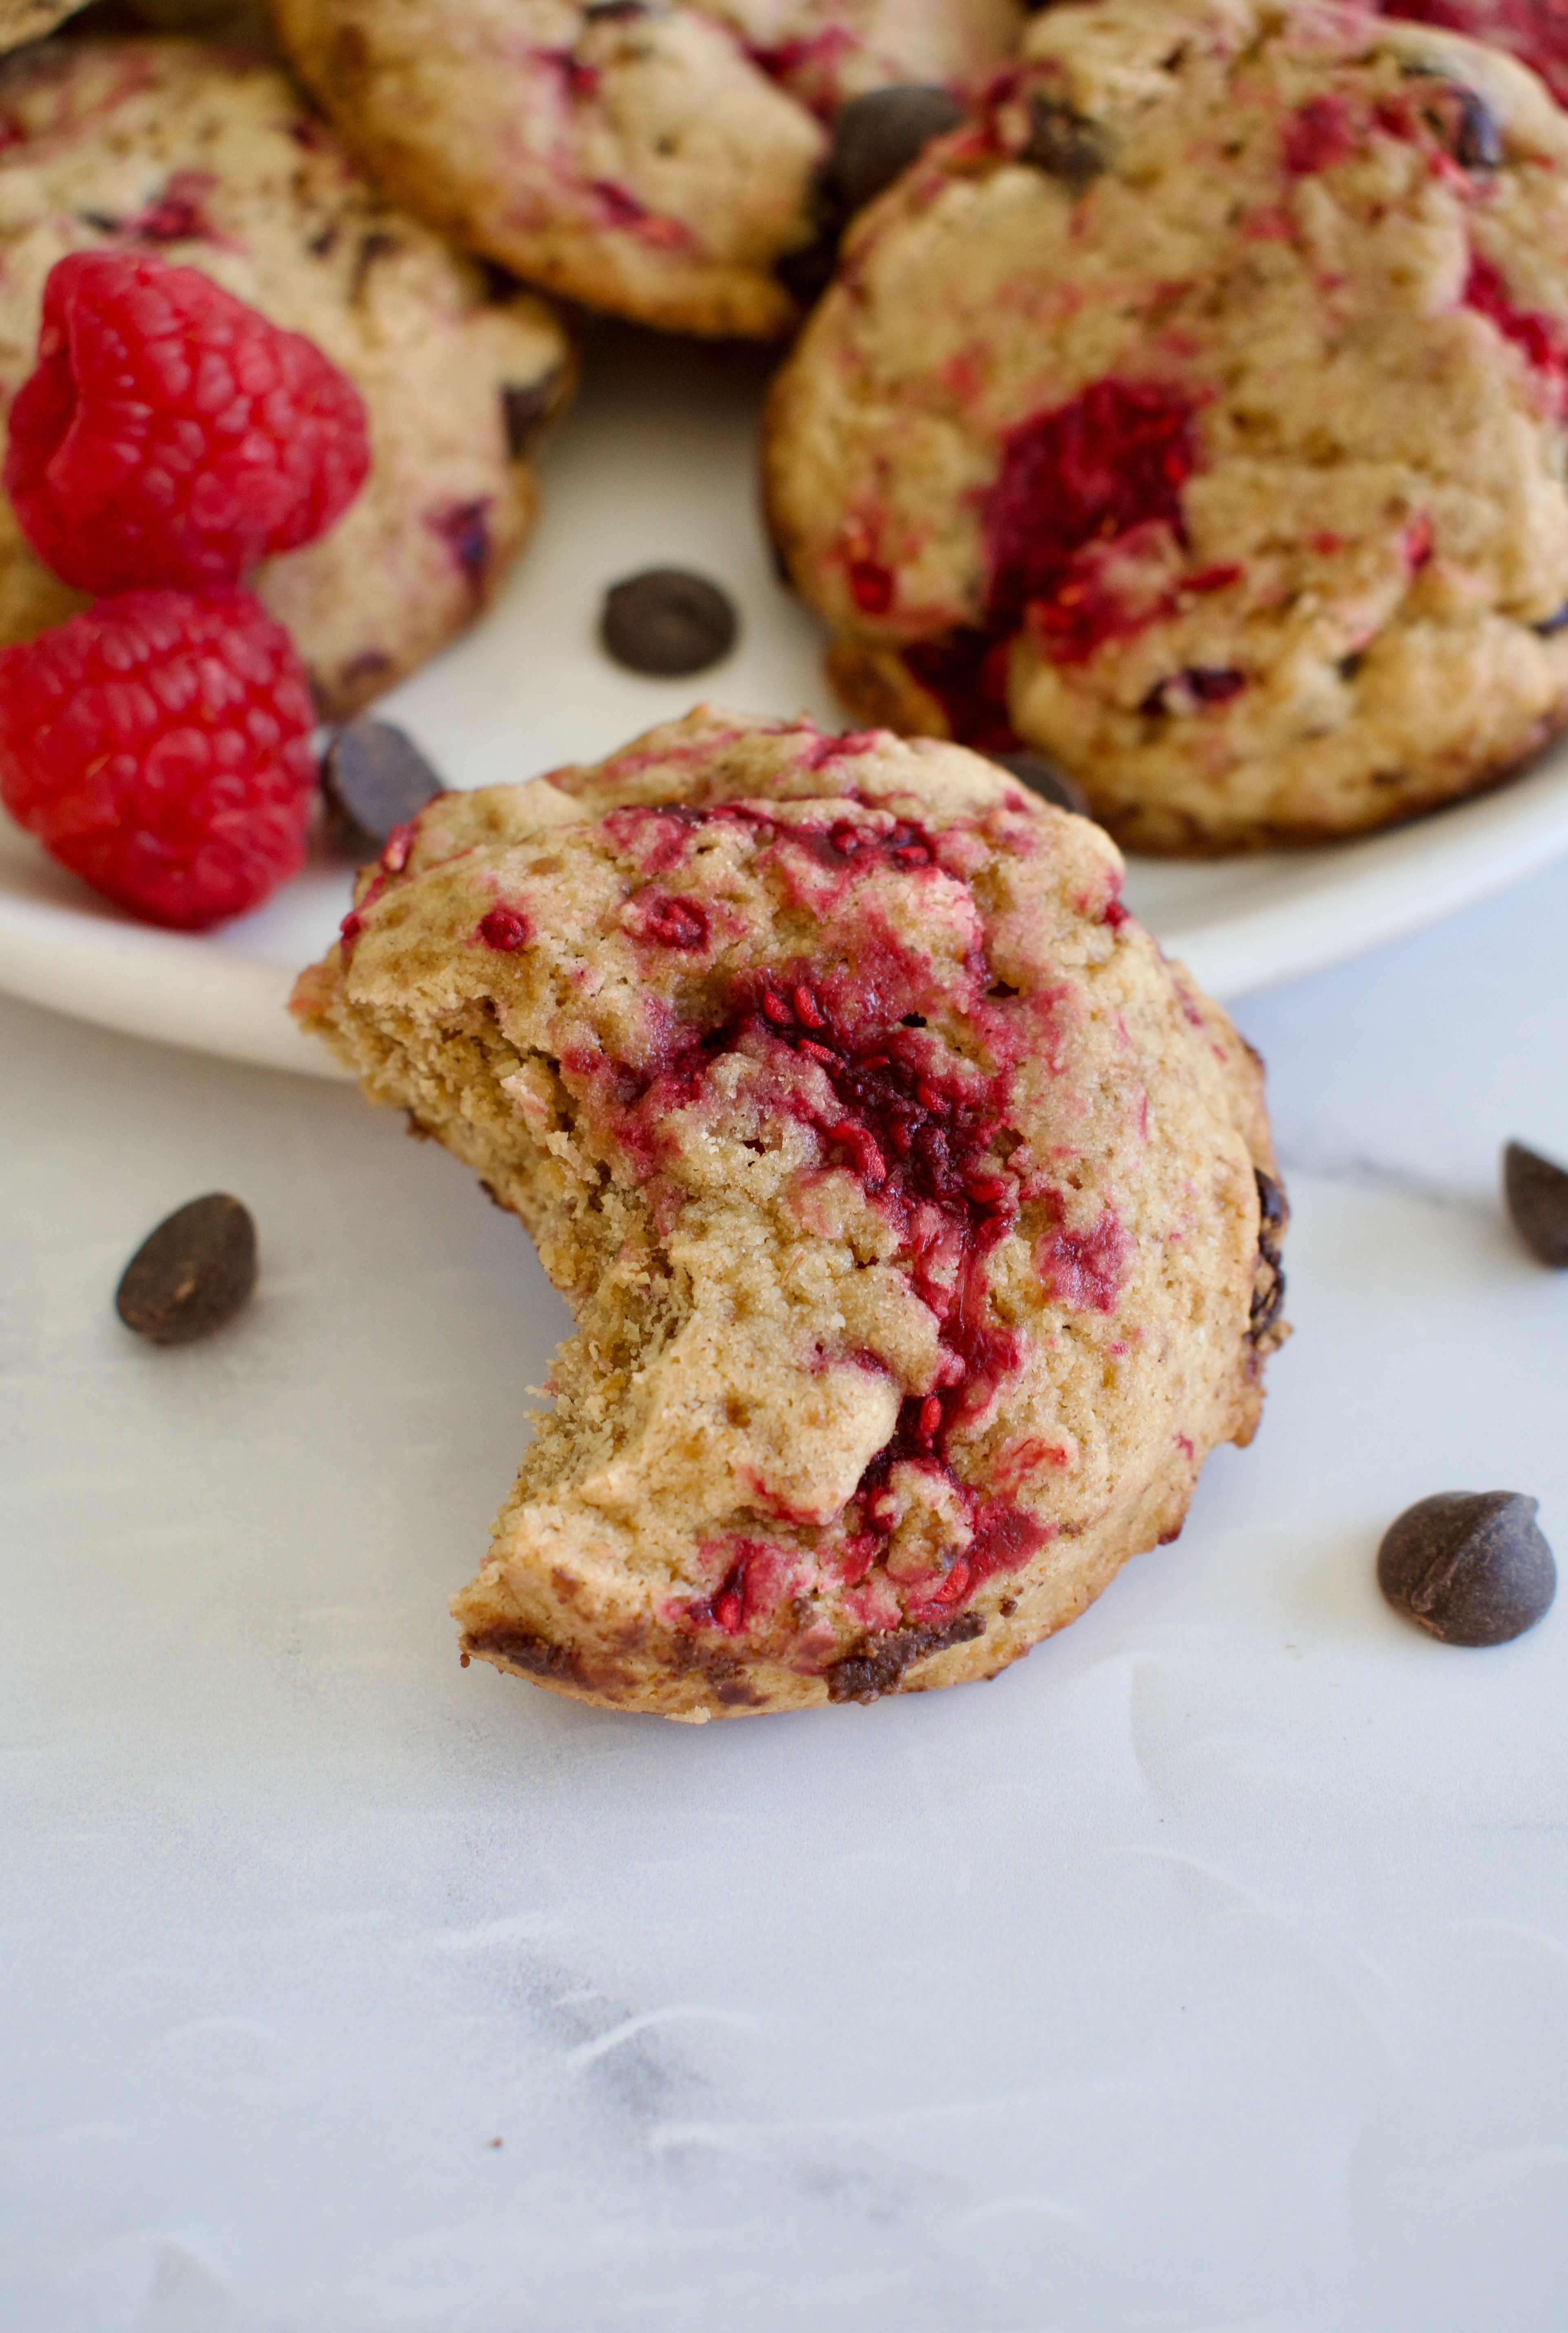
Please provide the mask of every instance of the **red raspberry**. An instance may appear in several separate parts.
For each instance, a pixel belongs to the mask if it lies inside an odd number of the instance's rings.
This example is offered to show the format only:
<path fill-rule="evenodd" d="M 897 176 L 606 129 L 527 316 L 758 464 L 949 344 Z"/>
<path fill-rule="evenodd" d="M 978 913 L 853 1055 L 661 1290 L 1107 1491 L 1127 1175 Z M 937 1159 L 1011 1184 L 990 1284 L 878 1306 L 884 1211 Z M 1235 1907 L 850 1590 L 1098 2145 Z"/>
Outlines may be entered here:
<path fill-rule="evenodd" d="M 301 866 L 314 773 L 308 738 L 314 720 L 305 675 L 288 636 L 246 591 L 228 589 L 200 599 L 178 591 L 139 591 L 105 600 L 31 642 L 0 651 L 0 800 L 58 859 L 104 895 L 159 924 L 197 928 L 250 910 Z"/>
<path fill-rule="evenodd" d="M 303 545 L 332 523 L 361 489 L 370 462 L 364 407 L 353 384 L 303 336 L 284 331 L 196 270 L 141 254 L 96 251 L 61 259 L 46 282 L 37 367 L 14 399 L 4 480 L 24 531 L 41 557 L 71 584 L 98 593 L 156 585 L 198 589 L 234 584 L 265 556 Z"/>

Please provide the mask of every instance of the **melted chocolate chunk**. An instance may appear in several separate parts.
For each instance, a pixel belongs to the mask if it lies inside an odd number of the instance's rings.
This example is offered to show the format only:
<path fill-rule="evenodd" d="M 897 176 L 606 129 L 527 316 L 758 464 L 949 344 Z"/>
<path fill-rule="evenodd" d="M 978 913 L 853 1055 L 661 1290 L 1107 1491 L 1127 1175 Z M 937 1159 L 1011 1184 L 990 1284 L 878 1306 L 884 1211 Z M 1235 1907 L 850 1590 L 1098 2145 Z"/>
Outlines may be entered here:
<path fill-rule="evenodd" d="M 1419 1500 L 1395 1520 L 1382 1539 L 1376 1561 L 1380 1587 L 1389 1602 L 1443 1642 L 1471 1647 L 1508 1642 L 1536 1624 L 1553 1604 L 1557 1577 L 1551 1549 L 1534 1522 L 1538 1503 L 1524 1494 L 1500 1491 L 1483 1493 L 1447 1493 Z"/>
<path fill-rule="evenodd" d="M 464 1661 L 473 1653 L 495 1654 L 532 1675 L 577 1680 L 582 1666 L 576 1650 L 520 1627 L 513 1629 L 495 1629 L 464 1638 Z"/>
<path fill-rule="evenodd" d="M 446 791 L 441 781 L 414 743 L 394 724 L 364 717 L 341 730 L 329 746 L 322 767 L 322 781 L 331 837 L 339 847 L 361 859 L 378 855 L 396 827 L 408 823 L 429 802 Z"/>
<path fill-rule="evenodd" d="M 1033 122 L 1030 137 L 1017 158 L 1047 175 L 1063 180 L 1076 195 L 1109 168 L 1109 157 L 1103 134 L 1099 128 L 1062 100 L 1036 94 L 1030 102 Z"/>
<path fill-rule="evenodd" d="M 739 629 L 735 606 L 724 591 L 705 578 L 685 571 L 659 569 L 645 571 L 616 584 L 606 593 L 601 627 L 602 643 L 612 658 L 630 670 L 657 677 L 681 677 L 697 673 L 721 661 L 733 649 Z"/>
<path fill-rule="evenodd" d="M 536 382 L 523 385 L 506 384 L 500 390 L 503 422 L 509 458 L 515 460 L 523 458 L 536 442 L 553 410 L 560 386 L 560 369 L 554 369 Z"/>
<path fill-rule="evenodd" d="M 932 139 L 956 128 L 964 120 L 964 108 L 949 91 L 938 86 L 907 83 L 869 91 L 850 101 L 836 117 L 825 173 L 827 186 L 851 213 L 861 210 L 900 176 Z"/>
<path fill-rule="evenodd" d="M 883 1695 L 899 1690 L 905 1671 L 912 1663 L 957 1645 L 972 1641 L 983 1634 L 986 1624 L 982 1615 L 969 1612 L 941 1627 L 912 1627 L 895 1631 L 880 1638 L 867 1638 L 868 1651 L 843 1658 L 824 1672 L 830 1700 L 836 1703 L 851 1702 L 867 1704 Z"/>
<path fill-rule="evenodd" d="M 1550 617 L 1536 624 L 1532 628 L 1540 638 L 1551 638 L 1568 628 L 1568 602 Z"/>
<path fill-rule="evenodd" d="M 160 1223 L 141 1244 L 127 1266 L 117 1289 L 114 1306 L 126 1326 L 157 1345 L 174 1346 L 196 1340 L 223 1326 L 244 1307 L 255 1289 L 257 1269 L 256 1234 L 253 1217 L 242 1203 L 226 1193 L 213 1193 L 189 1202 Z"/>
<path fill-rule="evenodd" d="M 1247 1336 L 1253 1345 L 1260 1345 L 1273 1335 L 1284 1304 L 1286 1284 L 1281 1256 L 1281 1244 L 1289 1219 L 1288 1205 L 1282 1186 L 1260 1169 L 1254 1168 L 1260 1211 L 1259 1234 Z"/>
<path fill-rule="evenodd" d="M 1540 1262 L 1553 1269 L 1568 1269 L 1568 1171 L 1515 1141 L 1505 1147 L 1503 1165 L 1504 1191 L 1509 1218 L 1523 1243 Z"/>
<path fill-rule="evenodd" d="M 1044 799 L 1057 807 L 1084 817 L 1092 817 L 1087 795 L 1077 782 L 1047 756 L 1030 751 L 996 753 L 989 757 Z"/>

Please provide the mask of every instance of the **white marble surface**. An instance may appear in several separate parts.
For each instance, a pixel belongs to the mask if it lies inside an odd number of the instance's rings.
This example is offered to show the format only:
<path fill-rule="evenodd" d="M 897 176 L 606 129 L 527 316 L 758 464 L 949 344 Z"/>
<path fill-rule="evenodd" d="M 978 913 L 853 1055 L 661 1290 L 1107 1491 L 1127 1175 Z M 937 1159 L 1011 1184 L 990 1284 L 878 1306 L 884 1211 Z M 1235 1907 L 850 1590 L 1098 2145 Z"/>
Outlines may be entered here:
<path fill-rule="evenodd" d="M 1431 1645 L 1381 1606 L 1371 1567 L 1380 1528 L 1434 1487 L 1525 1488 L 1568 1556 L 1568 1286 L 1514 1246 L 1493 1200 L 1496 1145 L 1513 1133 L 1568 1158 L 1568 865 L 1430 932 L 1241 1008 L 1266 1054 L 1297 1218 L 1290 1255 L 1294 1321 L 1258 1443 L 1212 1463 L 1181 1543 L 1137 1561 L 1082 1622 L 992 1687 L 696 1731 L 592 1713 L 457 1662 L 443 1599 L 473 1568 L 561 1318 L 524 1239 L 454 1165 L 342 1090 L 165 1051 L 0 1002 L 0 1661 L 5 1781 L 0 1796 L 0 2324 L 10 2333 L 1559 2333 L 1568 2315 L 1568 1604 L 1513 1647 L 1467 1654 Z M 238 1189 L 260 1218 L 265 1279 L 251 1314 L 210 1347 L 159 1355 L 125 1335 L 109 1308 L 123 1257 L 168 1207 L 214 1185 Z"/>

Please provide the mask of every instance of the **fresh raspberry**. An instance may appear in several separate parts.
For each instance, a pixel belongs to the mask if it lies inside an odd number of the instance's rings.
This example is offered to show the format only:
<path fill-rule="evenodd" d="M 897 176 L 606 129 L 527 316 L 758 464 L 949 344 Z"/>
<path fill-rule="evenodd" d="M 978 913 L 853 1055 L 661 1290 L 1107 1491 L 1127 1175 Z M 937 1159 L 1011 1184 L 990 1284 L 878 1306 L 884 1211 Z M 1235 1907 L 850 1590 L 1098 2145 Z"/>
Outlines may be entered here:
<path fill-rule="evenodd" d="M 105 896 L 160 924 L 196 928 L 248 911 L 301 867 L 314 770 L 308 740 L 314 718 L 304 672 L 288 636 L 246 591 L 229 589 L 201 598 L 166 590 L 106 599 L 32 642 L 0 651 L 0 801 L 60 860 Z"/>
<path fill-rule="evenodd" d="M 354 385 L 305 337 L 284 331 L 198 272 L 144 254 L 95 251 L 61 259 L 46 279 L 38 364 L 13 403 L 4 483 L 32 546 L 68 583 L 98 593 L 159 585 L 205 590 L 236 582 L 265 556 L 305 544 L 335 522 L 361 488 L 370 463 L 365 411 Z"/>

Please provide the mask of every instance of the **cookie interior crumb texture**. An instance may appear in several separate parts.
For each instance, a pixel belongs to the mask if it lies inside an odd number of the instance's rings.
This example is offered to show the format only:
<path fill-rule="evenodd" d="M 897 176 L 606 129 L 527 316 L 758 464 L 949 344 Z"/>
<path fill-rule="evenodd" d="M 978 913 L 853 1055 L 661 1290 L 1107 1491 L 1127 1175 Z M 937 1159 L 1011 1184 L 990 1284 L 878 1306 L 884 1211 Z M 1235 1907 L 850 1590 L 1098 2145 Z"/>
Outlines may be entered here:
<path fill-rule="evenodd" d="M 35 361 L 43 280 L 66 253 L 103 246 L 139 248 L 205 272 L 283 327 L 303 333 L 355 381 L 370 418 L 372 474 L 345 516 L 316 543 L 265 563 L 255 581 L 258 595 L 300 645 L 323 714 L 341 718 L 386 688 L 463 630 L 486 603 L 529 533 L 536 502 L 527 441 L 566 398 L 572 376 L 569 343 L 554 314 L 531 293 L 494 292 L 479 269 L 374 192 L 283 73 L 255 56 L 175 38 L 59 38 L 0 62 L 5 138 L 0 149 L 0 408 L 5 408 Z M 0 500 L 0 642 L 26 638 L 85 603 L 35 558 Z"/>
<path fill-rule="evenodd" d="M 1255 1429 L 1264 1359 L 1279 1340 L 1283 1224 L 1255 1057 L 1121 905 L 1121 859 L 1100 829 L 1032 797 L 1004 771 L 957 747 L 700 709 L 596 766 L 436 800 L 362 877 L 340 946 L 299 980 L 294 1011 L 359 1072 L 366 1091 L 447 1145 L 528 1227 L 577 1321 L 482 1573 L 455 1601 L 465 1651 L 580 1698 L 690 1719 L 874 1697 L 993 1674 L 1082 1611 L 1130 1555 L 1176 1536 L 1207 1453 Z"/>
<path fill-rule="evenodd" d="M 1009 57 L 1024 22 L 1015 0 L 712 0 L 703 7 L 616 0 L 272 0 L 279 33 L 296 67 L 369 168 L 412 210 L 546 289 L 655 327 L 708 335 L 771 338 L 790 328 L 799 310 L 783 275 L 818 235 L 817 178 L 828 149 L 827 122 L 847 98 L 893 82 L 980 85 Z"/>
<path fill-rule="evenodd" d="M 832 675 L 857 715 L 1000 750 L 1024 743 L 1066 766 L 1121 842 L 1144 851 L 1201 852 L 1323 840 L 1381 826 L 1492 784 L 1534 756 L 1568 720 L 1568 121 L 1524 67 L 1451 34 L 1342 7 L 1258 0 L 1105 0 L 1054 7 L 1033 21 L 1018 73 L 998 84 L 979 117 L 937 145 L 851 228 L 839 280 L 812 317 L 774 395 L 765 463 L 771 523 L 794 581 L 833 626 Z"/>

